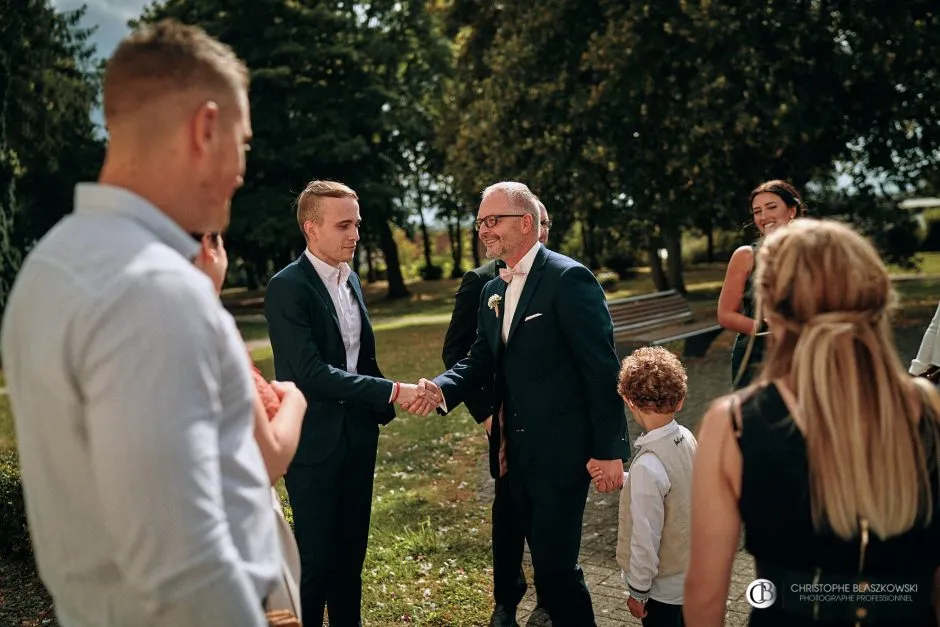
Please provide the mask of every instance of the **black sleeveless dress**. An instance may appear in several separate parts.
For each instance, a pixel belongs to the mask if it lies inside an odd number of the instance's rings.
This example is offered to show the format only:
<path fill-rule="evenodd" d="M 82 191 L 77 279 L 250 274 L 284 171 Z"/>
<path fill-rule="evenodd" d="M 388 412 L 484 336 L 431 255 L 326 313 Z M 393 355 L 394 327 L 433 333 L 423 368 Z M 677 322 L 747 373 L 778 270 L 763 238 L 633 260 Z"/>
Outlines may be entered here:
<path fill-rule="evenodd" d="M 765 336 L 753 336 L 754 345 L 745 370 L 737 384 L 734 384 L 746 354 L 747 346 L 751 339 L 750 335 L 738 333 L 733 344 L 731 358 L 731 376 L 734 389 L 740 389 L 750 384 L 759 372 L 761 362 L 763 358 L 765 349 Z M 751 246 L 755 260 L 755 264 L 747 279 L 742 299 L 740 313 L 751 318 L 755 318 L 756 296 L 753 284 L 753 279 L 756 269 L 757 244 L 752 244 Z M 761 331 L 765 330 L 762 322 Z"/>
<path fill-rule="evenodd" d="M 937 459 L 929 461 L 933 499 L 933 517 L 929 526 L 919 524 L 901 535 L 883 541 L 870 532 L 865 548 L 860 537 L 847 542 L 830 532 L 817 532 L 812 524 L 807 453 L 803 436 L 789 417 L 789 411 L 774 383 L 762 386 L 741 403 L 741 428 L 738 439 L 743 461 L 742 485 L 739 506 L 745 530 L 745 547 L 755 558 L 757 578 L 770 580 L 775 585 L 776 599 L 771 607 L 751 609 L 750 627 L 775 627 L 881 625 L 896 627 L 937 627 L 936 615 L 930 600 L 934 573 L 940 563 L 940 470 Z M 863 582 L 871 584 L 866 595 Z"/>

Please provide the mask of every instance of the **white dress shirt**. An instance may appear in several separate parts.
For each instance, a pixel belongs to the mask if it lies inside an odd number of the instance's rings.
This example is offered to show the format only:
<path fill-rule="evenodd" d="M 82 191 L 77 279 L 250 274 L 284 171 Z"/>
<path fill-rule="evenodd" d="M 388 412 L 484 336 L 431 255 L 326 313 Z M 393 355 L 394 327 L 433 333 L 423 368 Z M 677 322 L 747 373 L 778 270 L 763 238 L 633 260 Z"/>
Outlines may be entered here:
<path fill-rule="evenodd" d="M 308 249 L 304 249 L 305 254 L 326 286 L 336 311 L 342 337 L 346 351 L 347 371 L 356 375 L 358 361 L 361 345 L 361 317 L 359 307 L 348 281 L 351 269 L 347 263 L 343 262 L 337 267 L 332 266 L 321 260 Z"/>
<path fill-rule="evenodd" d="M 268 477 L 253 432 L 253 383 L 243 343 L 231 316 L 222 308 L 209 278 L 191 264 L 199 245 L 156 207 L 124 189 L 83 183 L 75 189 L 75 212 L 56 225 L 29 254 L 15 283 L 3 320 L 2 345 L 6 381 L 14 414 L 28 519 L 39 573 L 55 601 L 59 622 L 66 627 L 266 625 L 261 604 L 280 576 L 280 556 Z"/>
<path fill-rule="evenodd" d="M 626 584 L 638 590 L 649 590 L 649 597 L 663 603 L 682 605 L 685 572 L 661 577 L 657 576 L 659 564 L 659 550 L 665 518 L 665 497 L 671 486 L 665 467 L 655 454 L 644 454 L 638 458 L 631 469 L 630 486 L 630 512 L 633 522 L 633 530 L 630 548 L 630 571 L 622 575 Z M 636 440 L 634 447 L 639 447 L 646 443 L 675 435 L 683 428 L 674 420 L 667 424 L 644 434 Z"/>
<path fill-rule="evenodd" d="M 916 357 L 912 361 L 909 368 L 909 373 L 913 375 L 919 375 L 925 371 L 933 364 L 940 365 L 940 337 L 938 337 L 938 331 L 940 331 L 940 304 L 938 307 L 924 335 Z"/>
<path fill-rule="evenodd" d="M 520 275 L 515 275 L 507 285 L 505 293 L 505 308 L 502 326 L 502 336 L 504 343 L 508 340 L 508 337 L 514 315 L 527 278 L 541 244 L 537 241 L 511 270 L 519 271 L 525 273 Z"/>

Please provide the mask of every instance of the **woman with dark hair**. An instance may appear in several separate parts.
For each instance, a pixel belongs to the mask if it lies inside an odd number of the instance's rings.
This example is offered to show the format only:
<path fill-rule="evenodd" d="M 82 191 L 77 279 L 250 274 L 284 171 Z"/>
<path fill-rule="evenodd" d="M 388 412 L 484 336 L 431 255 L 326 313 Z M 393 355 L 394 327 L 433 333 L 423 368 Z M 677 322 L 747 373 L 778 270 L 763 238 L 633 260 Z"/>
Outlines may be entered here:
<path fill-rule="evenodd" d="M 765 325 L 755 318 L 752 279 L 755 268 L 756 252 L 760 242 L 739 247 L 733 254 L 729 262 L 719 299 L 717 317 L 719 324 L 723 327 L 737 332 L 732 352 L 731 366 L 732 384 L 735 389 L 746 387 L 751 381 L 763 357 Z M 753 221 L 762 238 L 799 216 L 805 215 L 805 207 L 798 191 L 790 183 L 780 180 L 771 180 L 758 185 L 750 194 L 750 204 Z"/>

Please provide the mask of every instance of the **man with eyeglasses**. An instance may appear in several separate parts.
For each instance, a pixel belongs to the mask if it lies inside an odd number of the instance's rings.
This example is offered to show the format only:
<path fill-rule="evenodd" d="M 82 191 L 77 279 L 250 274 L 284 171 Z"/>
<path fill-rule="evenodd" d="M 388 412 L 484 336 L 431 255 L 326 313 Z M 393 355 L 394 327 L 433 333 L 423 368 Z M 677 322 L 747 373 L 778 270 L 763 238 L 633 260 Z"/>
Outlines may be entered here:
<path fill-rule="evenodd" d="M 499 277 L 486 283 L 479 301 L 476 338 L 468 355 L 433 381 L 422 379 L 418 386 L 430 390 L 429 398 L 444 396 L 440 411 L 446 413 L 462 402 L 485 394 L 493 410 L 490 431 L 490 470 L 508 489 L 511 511 L 506 513 L 522 530 L 532 556 L 537 588 L 555 627 L 589 627 L 595 624 L 591 598 L 578 562 L 583 514 L 590 481 L 587 466 L 602 468 L 598 489 L 611 493 L 623 484 L 623 461 L 629 458 L 626 424 L 616 386 L 619 364 L 614 348 L 612 324 L 604 293 L 591 272 L 580 263 L 545 248 L 539 241 L 541 217 L 536 196 L 522 183 L 502 182 L 485 189 L 475 224 L 489 256 L 505 262 Z M 515 626 L 515 606 L 497 606 L 489 625 Z M 494 510 L 494 526 L 503 524 Z"/>
<path fill-rule="evenodd" d="M 492 508 L 492 544 L 495 611 L 490 625 L 513 625 L 505 618 L 515 614 L 509 608 L 515 608 L 524 596 L 527 589 L 527 582 L 521 566 L 525 539 L 523 527 L 513 513 L 507 478 L 494 474 L 495 492 Z M 480 296 L 486 283 L 496 278 L 499 267 L 506 267 L 501 260 L 495 259 L 466 273 L 456 294 L 452 318 L 445 337 L 442 358 L 446 368 L 450 368 L 467 355 L 476 336 Z M 463 402 L 475 420 L 483 425 L 487 435 L 491 433 L 492 409 L 491 388 L 481 388 L 478 392 L 467 396 Z M 540 200 L 536 200 L 539 208 L 540 220 L 539 243 L 546 244 L 551 223 L 546 209 Z M 537 606 L 542 607 L 542 599 L 537 598 Z M 488 437 L 491 447 L 494 441 Z"/>

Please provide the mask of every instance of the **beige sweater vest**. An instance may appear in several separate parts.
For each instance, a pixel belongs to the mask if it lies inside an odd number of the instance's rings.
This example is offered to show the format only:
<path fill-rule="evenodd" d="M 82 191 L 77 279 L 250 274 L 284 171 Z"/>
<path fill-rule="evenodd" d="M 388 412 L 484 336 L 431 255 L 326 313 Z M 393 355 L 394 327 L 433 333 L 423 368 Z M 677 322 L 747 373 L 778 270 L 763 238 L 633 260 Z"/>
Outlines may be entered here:
<path fill-rule="evenodd" d="M 686 570 L 690 547 L 691 491 L 692 466 L 697 443 L 694 437 L 689 433 L 679 430 L 673 434 L 642 445 L 631 462 L 630 469 L 643 454 L 652 454 L 659 458 L 665 468 L 671 486 L 665 497 L 665 514 L 659 553 L 658 576 L 666 576 L 680 573 Z M 621 491 L 619 507 L 619 520 L 616 559 L 625 574 L 629 572 L 631 555 L 631 541 L 633 525 L 630 509 L 631 502 L 630 473 Z"/>

